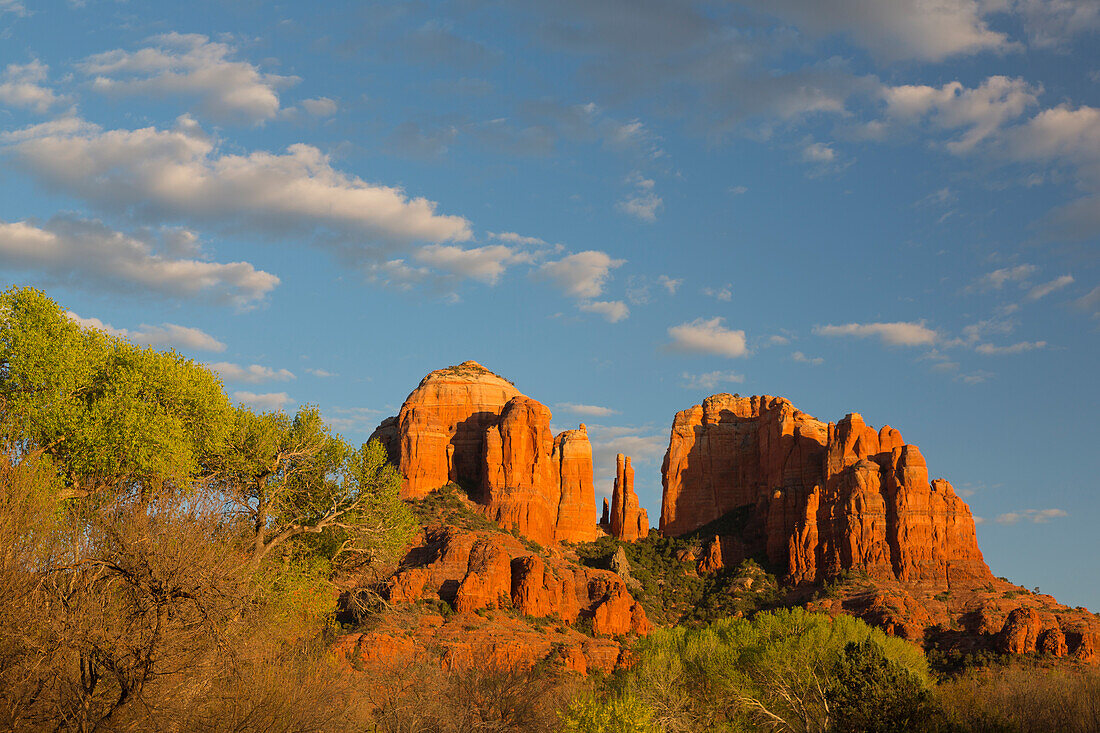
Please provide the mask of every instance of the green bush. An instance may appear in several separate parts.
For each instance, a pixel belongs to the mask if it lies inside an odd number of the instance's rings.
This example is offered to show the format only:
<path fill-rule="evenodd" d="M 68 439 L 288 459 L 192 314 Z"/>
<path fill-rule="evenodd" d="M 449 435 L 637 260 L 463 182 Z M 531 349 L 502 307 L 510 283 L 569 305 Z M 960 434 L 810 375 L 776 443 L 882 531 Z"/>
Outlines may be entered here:
<path fill-rule="evenodd" d="M 891 733 L 895 731 L 919 730 L 937 715 L 928 689 L 917 676 L 897 662 L 888 659 L 882 648 L 869 638 L 861 642 L 849 642 L 830 670 L 830 680 L 825 693 L 830 706 L 831 730 L 837 733 Z"/>

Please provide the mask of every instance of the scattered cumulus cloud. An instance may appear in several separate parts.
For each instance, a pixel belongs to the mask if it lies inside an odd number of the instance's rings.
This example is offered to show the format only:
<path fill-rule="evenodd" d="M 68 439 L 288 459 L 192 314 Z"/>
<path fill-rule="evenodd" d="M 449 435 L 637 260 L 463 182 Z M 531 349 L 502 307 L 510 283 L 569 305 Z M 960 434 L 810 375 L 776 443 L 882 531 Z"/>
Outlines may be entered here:
<path fill-rule="evenodd" d="M 233 399 L 249 407 L 263 411 L 279 411 L 295 402 L 286 392 L 258 393 L 243 390 L 233 392 Z"/>
<path fill-rule="evenodd" d="M 206 296 L 217 302 L 228 302 L 244 308 L 260 301 L 279 284 L 280 279 L 245 262 L 220 263 L 169 254 L 172 250 L 190 252 L 199 250 L 197 237 L 189 231 L 170 230 L 162 234 L 159 253 L 155 248 L 151 237 L 135 237 L 118 232 L 97 221 L 56 217 L 43 224 L 28 222 L 0 222 L 0 260 L 6 268 L 39 271 L 57 281 L 84 287 L 94 286 L 111 291 L 142 290 L 175 297 Z"/>
<path fill-rule="evenodd" d="M 436 270 L 463 278 L 475 279 L 490 285 L 495 285 L 510 265 L 533 262 L 532 254 L 504 245 L 489 245 L 467 249 L 454 245 L 433 244 L 422 247 L 414 255 L 416 260 Z"/>
<path fill-rule="evenodd" d="M 595 298 L 601 295 L 612 270 L 624 264 L 625 260 L 612 258 L 604 251 L 591 250 L 571 254 L 559 260 L 545 263 L 539 268 L 539 274 L 550 280 L 562 290 L 564 294 L 570 297 L 588 299 Z"/>
<path fill-rule="evenodd" d="M 198 328 L 188 327 L 170 323 L 163 323 L 158 326 L 143 324 L 133 330 L 122 328 L 117 328 L 94 317 L 84 318 L 71 311 L 67 311 L 66 316 L 83 328 L 94 328 L 116 337 L 126 339 L 135 343 L 162 348 L 179 348 L 200 351 L 222 352 L 226 349 L 226 345 Z"/>
<path fill-rule="evenodd" d="M 1062 518 L 1068 516 L 1067 512 L 1061 509 L 1053 508 L 1040 510 L 1034 509 L 1030 509 L 1013 512 L 1003 513 L 996 517 L 996 522 L 1002 524 L 1015 524 L 1021 522 L 1045 523 L 1056 518 Z"/>
<path fill-rule="evenodd" d="M 667 347 L 674 351 L 709 354 L 735 358 L 747 356 L 748 352 L 744 330 L 732 330 L 723 326 L 724 319 L 719 316 L 709 319 L 698 318 L 693 321 L 670 327 L 668 333 L 672 340 Z"/>
<path fill-rule="evenodd" d="M 555 406 L 559 409 L 568 412 L 581 415 L 595 417 L 607 417 L 618 413 L 618 411 L 607 407 L 592 405 L 573 403 L 557 403 Z"/>
<path fill-rule="evenodd" d="M 837 156 L 836 151 L 829 145 L 824 143 L 816 142 L 805 146 L 802 151 L 802 161 L 817 164 L 825 164 L 834 162 Z"/>
<path fill-rule="evenodd" d="M 1038 269 L 1034 266 L 1029 264 L 1022 264 L 1016 266 L 997 269 L 978 278 L 966 288 L 966 292 L 988 292 L 1002 289 L 1009 282 L 1024 282 Z"/>
<path fill-rule="evenodd" d="M 802 351 L 796 351 L 792 353 L 792 359 L 797 362 L 809 364 L 813 366 L 817 366 L 824 363 L 824 359 L 820 357 L 807 357 Z"/>
<path fill-rule="evenodd" d="M 44 114 L 52 107 L 67 100 L 56 95 L 53 90 L 43 84 L 48 77 L 48 67 L 37 60 L 33 60 L 26 64 L 9 64 L 0 75 L 0 104 L 15 107 L 30 109 L 40 114 Z"/>
<path fill-rule="evenodd" d="M 306 368 L 305 371 L 313 376 L 320 378 L 330 378 L 338 376 L 336 373 L 327 370 L 315 368 Z"/>
<path fill-rule="evenodd" d="M 258 123 L 275 117 L 281 108 L 277 89 L 296 82 L 296 78 L 263 73 L 251 63 L 233 60 L 236 50 L 228 44 L 211 41 L 206 35 L 172 33 L 150 37 L 150 45 L 133 52 L 118 49 L 91 56 L 77 67 L 92 79 L 92 89 L 108 95 L 179 96 L 196 98 L 198 102 L 197 112 L 215 121 Z M 315 106 L 322 100 L 307 100 L 303 105 L 313 102 Z"/>
<path fill-rule="evenodd" d="M 1044 341 L 1039 341 L 1029 342 L 1025 341 L 1005 346 L 999 346 L 987 343 L 980 344 L 975 347 L 975 352 L 986 355 L 1005 355 L 1022 353 L 1045 348 L 1048 344 Z"/>
<path fill-rule="evenodd" d="M 578 308 L 582 311 L 596 313 L 603 316 L 609 323 L 615 323 L 625 319 L 629 316 L 629 308 L 623 301 L 586 301 L 578 304 Z"/>
<path fill-rule="evenodd" d="M 521 235 L 515 232 L 489 232 L 488 236 L 494 239 L 516 245 L 531 247 L 537 247 L 546 246 L 547 243 L 541 238 Z"/>
<path fill-rule="evenodd" d="M 660 275 L 658 278 L 658 283 L 668 291 L 670 295 L 675 295 L 678 289 L 683 283 L 683 279 L 675 279 L 665 275 Z"/>
<path fill-rule="evenodd" d="M 223 380 L 229 382 L 240 382 L 254 384 L 271 381 L 286 381 L 296 379 L 295 375 L 287 369 L 277 369 L 257 364 L 244 366 L 228 362 L 217 362 L 209 364 L 211 369 L 218 373 Z"/>
<path fill-rule="evenodd" d="M 655 183 L 652 179 L 648 179 L 636 173 L 629 178 L 628 182 L 634 186 L 634 191 L 618 203 L 617 207 L 621 212 L 648 223 L 656 222 L 658 211 L 663 204 L 662 198 L 654 192 Z"/>
<path fill-rule="evenodd" d="M 1056 278 L 1048 282 L 1037 285 L 1030 289 L 1027 295 L 1027 299 L 1032 301 L 1040 299 L 1073 283 L 1075 278 L 1067 274 Z"/>
<path fill-rule="evenodd" d="M 112 212 L 127 212 L 153 218 L 184 220 L 194 225 L 218 225 L 286 238 L 312 234 L 335 240 L 342 253 L 355 258 L 375 253 L 373 247 L 420 241 L 435 243 L 468 240 L 473 236 L 466 218 L 436 214 L 436 204 L 423 198 L 409 198 L 402 189 L 369 183 L 333 168 L 327 155 L 307 144 L 291 144 L 282 155 L 259 150 L 245 154 L 221 153 L 192 119 L 180 117 L 175 129 L 106 130 L 77 118 L 66 118 L 0 135 L 0 142 L 20 168 L 42 184 Z"/>
<path fill-rule="evenodd" d="M 335 114 L 338 110 L 338 105 L 336 101 L 326 97 L 321 97 L 317 98 L 301 100 L 300 104 L 307 113 L 315 117 L 329 117 Z"/>
<path fill-rule="evenodd" d="M 718 370 L 699 374 L 681 373 L 681 387 L 688 389 L 714 390 L 720 385 L 725 383 L 742 384 L 746 378 L 742 375 L 731 371 L 722 371 Z"/>
<path fill-rule="evenodd" d="M 708 287 L 703 289 L 703 294 L 707 296 L 712 297 L 720 301 L 728 302 L 732 300 L 732 286 L 728 284 L 719 288 L 712 288 Z"/>
<path fill-rule="evenodd" d="M 925 325 L 924 321 L 912 322 L 866 323 L 867 324 L 853 323 L 838 325 L 815 326 L 813 332 L 817 335 L 831 337 L 849 336 L 858 338 L 877 337 L 885 344 L 895 346 L 912 346 L 931 345 L 937 341 L 937 333 Z"/>
<path fill-rule="evenodd" d="M 748 4 L 764 12 L 786 20 L 811 37 L 842 35 L 854 44 L 864 48 L 883 61 L 913 60 L 920 61 L 941 61 L 949 57 L 1007 49 L 1011 45 L 1006 36 L 989 28 L 983 16 L 984 4 L 970 0 L 941 0 L 931 3 L 908 0 L 820 0 L 810 3 L 799 0 L 749 0 Z"/>

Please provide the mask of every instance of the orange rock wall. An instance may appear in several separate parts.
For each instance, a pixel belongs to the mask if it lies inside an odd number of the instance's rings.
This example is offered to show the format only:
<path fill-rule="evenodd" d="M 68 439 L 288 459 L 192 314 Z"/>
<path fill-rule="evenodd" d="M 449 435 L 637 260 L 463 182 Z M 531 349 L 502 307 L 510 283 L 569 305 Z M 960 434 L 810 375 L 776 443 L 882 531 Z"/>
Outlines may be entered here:
<path fill-rule="evenodd" d="M 646 510 L 641 507 L 634 489 L 634 470 L 631 465 L 630 458 L 621 454 L 617 454 L 617 474 L 614 482 L 613 493 L 609 518 L 609 529 L 612 537 L 631 542 L 647 536 L 649 531 L 649 522 Z"/>
<path fill-rule="evenodd" d="M 563 432 L 555 438 L 550 431 L 551 411 L 536 400 L 523 396 L 512 384 L 473 361 L 429 373 L 406 399 L 398 417 L 385 420 L 371 437 L 381 440 L 404 476 L 403 498 L 420 498 L 451 481 L 471 490 L 488 515 L 506 529 L 515 529 L 533 541 L 545 544 L 561 541 L 581 542 L 594 540 L 598 530 L 592 474 L 592 452 L 585 428 Z"/>
<path fill-rule="evenodd" d="M 982 583 L 992 577 L 976 544 L 973 516 L 946 480 L 928 481 L 927 465 L 916 446 L 905 445 L 899 432 L 887 426 L 876 432 L 854 413 L 835 424 L 823 423 L 793 407 L 786 399 L 764 396 L 742 398 L 722 393 L 676 415 L 662 471 L 664 488 L 660 528 L 671 536 L 686 534 L 740 507 L 752 506 L 769 561 L 785 568 L 790 582 L 818 582 L 846 568 L 861 568 L 875 577 L 889 577 L 911 583 L 941 586 Z"/>

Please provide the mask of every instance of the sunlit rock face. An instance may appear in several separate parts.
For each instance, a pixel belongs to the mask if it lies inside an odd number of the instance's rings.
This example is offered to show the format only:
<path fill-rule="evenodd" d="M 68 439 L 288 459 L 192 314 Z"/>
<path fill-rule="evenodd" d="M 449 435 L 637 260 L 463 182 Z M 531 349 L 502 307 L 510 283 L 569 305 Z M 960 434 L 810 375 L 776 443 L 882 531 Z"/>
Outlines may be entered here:
<path fill-rule="evenodd" d="M 977 546 L 972 513 L 946 480 L 929 481 L 926 463 L 917 446 L 906 445 L 898 431 L 887 426 L 876 432 L 855 412 L 836 424 L 821 422 L 781 398 L 766 396 L 743 397 L 719 393 L 675 416 L 662 471 L 664 489 L 660 527 L 664 535 L 684 535 L 739 508 L 752 507 L 752 541 L 763 547 L 771 564 L 785 568 L 788 582 L 818 582 L 846 569 L 862 569 L 873 577 L 890 578 L 913 584 L 935 586 L 976 585 L 992 578 Z"/>
<path fill-rule="evenodd" d="M 465 487 L 493 521 L 539 543 L 592 541 L 598 533 L 592 473 L 592 453 L 585 426 L 553 435 L 550 429 L 551 411 L 544 405 L 520 393 L 514 385 L 472 360 L 429 373 L 406 399 L 397 418 L 385 419 L 373 435 L 383 442 L 404 477 L 402 497 L 420 498 L 451 481 Z"/>

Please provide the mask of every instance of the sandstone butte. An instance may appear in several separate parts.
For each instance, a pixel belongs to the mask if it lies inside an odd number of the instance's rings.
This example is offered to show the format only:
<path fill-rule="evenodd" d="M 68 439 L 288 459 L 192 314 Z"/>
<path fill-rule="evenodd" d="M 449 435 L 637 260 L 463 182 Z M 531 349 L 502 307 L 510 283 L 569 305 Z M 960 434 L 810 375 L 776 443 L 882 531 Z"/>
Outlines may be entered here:
<path fill-rule="evenodd" d="M 917 446 L 905 444 L 899 432 L 887 426 L 876 432 L 855 412 L 836 424 L 820 422 L 780 397 L 719 394 L 676 414 L 662 471 L 664 489 L 660 527 L 665 536 L 679 536 L 697 529 L 736 509 L 750 508 L 756 538 L 772 566 L 784 569 L 788 584 L 819 583 L 843 570 L 859 568 L 874 578 L 895 579 L 911 585 L 941 586 L 981 584 L 993 579 L 977 545 L 971 510 L 944 479 L 929 482 L 926 463 Z"/>
<path fill-rule="evenodd" d="M 551 412 L 546 406 L 520 393 L 513 384 L 473 361 L 430 372 L 404 402 L 398 416 L 384 420 L 372 437 L 381 440 L 404 477 L 403 498 L 420 498 L 452 481 L 466 489 L 489 517 L 506 529 L 514 529 L 529 539 L 546 545 L 559 541 L 582 542 L 595 540 L 598 533 L 592 467 L 592 453 L 585 426 L 553 435 L 550 430 Z"/>

